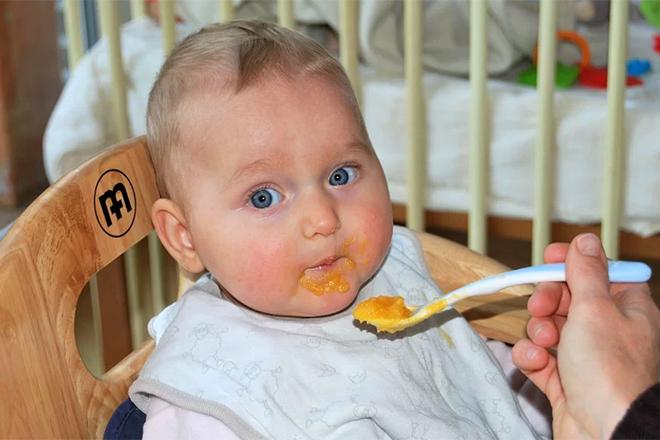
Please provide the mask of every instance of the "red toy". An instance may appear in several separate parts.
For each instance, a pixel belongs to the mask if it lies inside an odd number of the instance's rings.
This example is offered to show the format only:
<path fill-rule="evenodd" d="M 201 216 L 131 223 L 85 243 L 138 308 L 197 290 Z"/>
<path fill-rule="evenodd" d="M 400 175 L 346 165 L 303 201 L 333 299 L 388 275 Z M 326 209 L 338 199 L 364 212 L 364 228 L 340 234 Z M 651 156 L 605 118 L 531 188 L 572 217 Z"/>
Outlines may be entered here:
<path fill-rule="evenodd" d="M 587 87 L 599 89 L 607 89 L 607 67 L 600 67 L 588 66 L 580 71 L 578 80 L 581 85 Z M 638 78 L 630 76 L 626 76 L 626 86 L 630 87 L 639 86 L 643 84 L 642 80 Z"/>
<path fill-rule="evenodd" d="M 655 52 L 660 54 L 660 34 L 656 34 L 653 38 L 653 48 Z"/>

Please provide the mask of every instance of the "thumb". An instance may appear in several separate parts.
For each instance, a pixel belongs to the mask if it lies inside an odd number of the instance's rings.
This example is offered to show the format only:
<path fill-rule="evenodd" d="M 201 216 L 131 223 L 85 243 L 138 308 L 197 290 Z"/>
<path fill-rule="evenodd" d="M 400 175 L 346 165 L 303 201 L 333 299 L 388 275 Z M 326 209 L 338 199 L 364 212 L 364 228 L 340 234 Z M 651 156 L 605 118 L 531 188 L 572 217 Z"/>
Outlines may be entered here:
<path fill-rule="evenodd" d="M 578 235 L 571 243 L 566 258 L 566 281 L 571 292 L 571 300 L 573 306 L 599 298 L 605 298 L 611 301 L 606 257 L 600 241 L 594 234 L 589 233 Z"/>

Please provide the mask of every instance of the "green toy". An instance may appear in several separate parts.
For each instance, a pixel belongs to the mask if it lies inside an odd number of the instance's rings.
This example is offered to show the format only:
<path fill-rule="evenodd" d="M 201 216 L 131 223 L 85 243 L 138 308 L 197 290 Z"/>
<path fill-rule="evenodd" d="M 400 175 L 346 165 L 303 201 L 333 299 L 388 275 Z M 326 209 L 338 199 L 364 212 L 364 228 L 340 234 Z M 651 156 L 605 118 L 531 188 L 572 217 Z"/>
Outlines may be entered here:
<path fill-rule="evenodd" d="M 657 28 L 660 28 L 660 0 L 642 0 L 640 4 L 639 8 L 641 12 L 644 17 L 649 23 Z"/>
<path fill-rule="evenodd" d="M 558 88 L 562 89 L 566 89 L 575 84 L 578 78 L 580 69 L 578 65 L 572 66 L 568 66 L 558 62 L 556 65 L 555 78 L 555 83 Z M 535 87 L 537 84 L 537 65 L 535 63 L 518 75 L 518 83 L 521 84 Z"/>

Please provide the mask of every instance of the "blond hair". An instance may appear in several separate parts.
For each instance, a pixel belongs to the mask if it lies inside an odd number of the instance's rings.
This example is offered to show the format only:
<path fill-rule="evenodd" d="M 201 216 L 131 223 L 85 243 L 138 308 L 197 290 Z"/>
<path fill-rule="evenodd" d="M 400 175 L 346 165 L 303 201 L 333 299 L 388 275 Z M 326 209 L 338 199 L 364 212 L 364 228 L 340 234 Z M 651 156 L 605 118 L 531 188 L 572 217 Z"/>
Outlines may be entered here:
<path fill-rule="evenodd" d="M 183 172 L 180 167 L 186 162 L 180 155 L 183 150 L 177 120 L 178 109 L 186 95 L 205 86 L 220 87 L 238 93 L 265 75 L 294 79 L 306 75 L 319 75 L 338 86 L 355 112 L 361 126 L 364 130 L 364 123 L 349 80 L 339 62 L 315 41 L 297 32 L 274 24 L 257 21 L 235 21 L 230 23 L 210 25 L 187 37 L 178 45 L 163 65 L 150 93 L 147 112 L 147 140 L 162 197 L 174 197 L 173 188 L 178 187 Z"/>

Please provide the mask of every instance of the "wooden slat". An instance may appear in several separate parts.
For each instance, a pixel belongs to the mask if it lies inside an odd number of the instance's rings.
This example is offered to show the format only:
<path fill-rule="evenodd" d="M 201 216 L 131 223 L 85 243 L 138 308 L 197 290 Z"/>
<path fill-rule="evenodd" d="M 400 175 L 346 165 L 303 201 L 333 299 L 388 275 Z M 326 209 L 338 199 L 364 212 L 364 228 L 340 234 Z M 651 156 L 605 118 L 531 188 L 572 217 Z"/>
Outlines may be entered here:
<path fill-rule="evenodd" d="M 294 7 L 293 0 L 277 0 L 278 23 L 282 26 L 287 27 L 293 29 L 295 24 L 294 11 Z"/>
<path fill-rule="evenodd" d="M 101 324 L 102 328 L 101 334 L 103 347 L 103 373 L 111 368 L 128 355 L 133 348 L 132 345 L 127 301 L 125 276 L 122 259 L 118 258 L 112 262 L 96 275 L 99 284 L 103 287 L 102 294 L 99 299 L 102 316 Z"/>
<path fill-rule="evenodd" d="M 98 3 L 102 34 L 108 41 L 112 83 L 112 112 L 114 120 L 115 139 L 122 140 L 129 138 L 130 130 L 127 109 L 126 87 L 120 37 L 120 25 L 117 2 L 110 0 L 99 0 Z M 143 341 L 145 336 L 142 314 L 138 305 L 139 285 L 139 274 L 137 254 L 135 249 L 129 249 L 124 256 L 124 265 L 126 273 L 127 287 L 127 294 L 129 298 L 129 310 L 133 344 L 134 349 Z"/>
<path fill-rule="evenodd" d="M 358 14 L 359 0 L 340 0 L 339 5 L 339 26 L 340 60 L 350 80 L 359 103 L 362 103 L 362 91 L 359 71 L 358 54 Z"/>
<path fill-rule="evenodd" d="M 145 0 L 130 0 L 130 4 L 131 16 L 134 19 L 146 16 L 147 14 Z"/>
<path fill-rule="evenodd" d="M 77 0 L 64 0 L 63 6 L 64 8 L 64 27 L 67 40 L 67 49 L 69 70 L 73 71 L 75 67 L 84 53 L 81 28 L 80 2 Z"/>
<path fill-rule="evenodd" d="M 107 39 L 112 81 L 112 112 L 114 120 L 114 128 L 117 139 L 123 140 L 128 138 L 130 132 L 127 111 L 126 87 L 120 37 L 120 23 L 119 18 L 118 3 L 110 0 L 99 0 L 98 3 L 102 34 Z"/>
<path fill-rule="evenodd" d="M 176 34 L 174 4 L 174 0 L 159 0 L 160 23 L 163 34 L 163 45 L 165 56 L 169 55 L 172 51 L 175 45 L 176 38 Z"/>
<path fill-rule="evenodd" d="M 158 314 L 164 307 L 166 302 L 166 287 L 164 269 L 164 249 L 154 231 L 153 230 L 148 237 L 149 272 L 150 270 L 152 309 L 150 315 Z M 163 45 L 165 58 L 171 53 L 175 46 L 176 33 L 175 18 L 175 4 L 173 0 L 162 0 L 159 2 L 161 21 L 161 25 L 163 29 Z M 134 344 L 140 344 L 143 339 L 134 341 Z M 146 336 L 142 334 L 142 339 Z M 140 264 L 139 260 L 136 264 Z"/>
<path fill-rule="evenodd" d="M 423 69 L 422 46 L 423 24 L 422 19 L 423 3 L 417 0 L 404 0 L 404 54 L 406 97 L 406 118 L 407 140 L 406 174 L 408 205 L 406 224 L 411 229 L 420 231 L 424 230 L 424 218 L 426 175 L 426 111 L 423 96 L 423 86 L 422 79 Z"/>
<path fill-rule="evenodd" d="M 550 235 L 551 213 L 553 194 L 552 187 L 553 182 L 555 131 L 554 98 L 556 53 L 556 36 L 557 4 L 556 0 L 541 0 L 540 14 L 538 74 L 538 119 L 534 166 L 535 173 L 534 190 L 534 216 L 532 246 L 532 264 L 539 264 L 543 263 L 543 251 L 551 239 Z"/>
<path fill-rule="evenodd" d="M 470 0 L 470 91 L 469 164 L 469 189 L 470 195 L 468 241 L 468 247 L 477 252 L 485 254 L 487 245 L 487 231 L 486 227 L 488 183 L 489 174 L 488 169 L 488 132 L 487 115 L 489 111 L 486 86 L 487 72 L 487 46 L 486 25 L 487 7 L 486 0 Z"/>
<path fill-rule="evenodd" d="M 152 289 L 152 315 L 159 313 L 164 308 L 166 295 L 165 288 L 164 259 L 164 250 L 155 231 L 151 231 L 148 238 L 149 265 Z"/>
<path fill-rule="evenodd" d="M 626 63 L 628 36 L 628 0 L 612 0 L 610 6 L 609 50 L 608 57 L 608 87 L 607 96 L 608 114 L 606 128 L 604 169 L 603 174 L 605 182 L 602 199 L 602 228 L 601 232 L 604 248 L 608 257 L 614 259 L 618 258 L 619 250 L 619 231 L 622 208 L 624 141 L 624 119 L 625 115 L 624 106 L 626 71 Z"/>
<path fill-rule="evenodd" d="M 88 285 L 90 292 L 92 319 L 92 330 L 95 343 L 94 350 L 96 359 L 96 363 L 100 369 L 99 371 L 93 371 L 94 374 L 101 374 L 105 372 L 105 351 L 103 335 L 103 322 L 98 279 L 96 275 L 93 275 L 90 279 Z"/>
<path fill-rule="evenodd" d="M 104 342 L 102 332 L 102 313 L 100 303 L 100 294 L 99 287 L 96 276 L 92 276 L 88 285 L 90 302 L 86 304 L 89 308 L 91 322 L 89 338 L 85 340 L 89 343 L 80 349 L 89 352 L 90 367 L 97 373 L 102 373 L 104 370 L 103 366 L 104 362 Z M 63 4 L 64 12 L 64 21 L 65 33 L 67 37 L 67 55 L 70 75 L 84 54 L 82 35 L 82 26 L 79 0 L 65 0 Z"/>
<path fill-rule="evenodd" d="M 220 0 L 219 6 L 220 18 L 220 22 L 224 23 L 230 21 L 234 19 L 235 11 L 234 7 L 233 0 Z"/>

